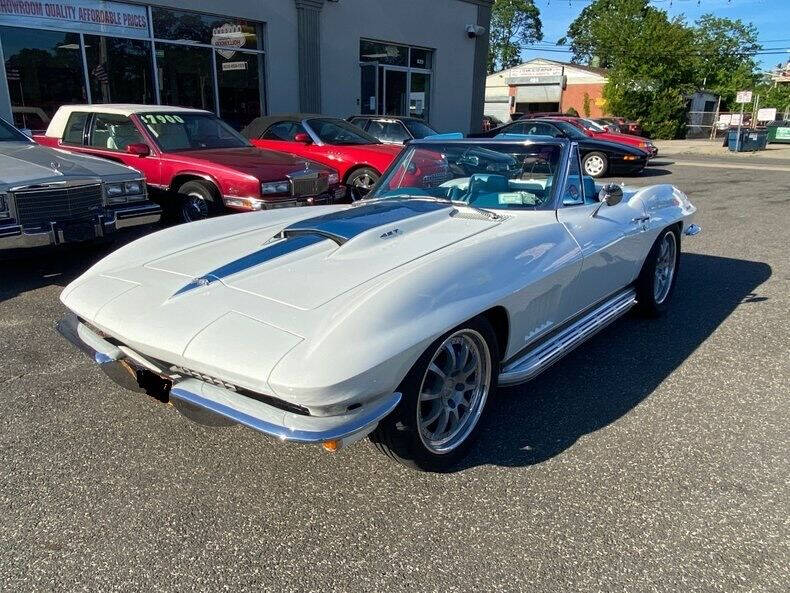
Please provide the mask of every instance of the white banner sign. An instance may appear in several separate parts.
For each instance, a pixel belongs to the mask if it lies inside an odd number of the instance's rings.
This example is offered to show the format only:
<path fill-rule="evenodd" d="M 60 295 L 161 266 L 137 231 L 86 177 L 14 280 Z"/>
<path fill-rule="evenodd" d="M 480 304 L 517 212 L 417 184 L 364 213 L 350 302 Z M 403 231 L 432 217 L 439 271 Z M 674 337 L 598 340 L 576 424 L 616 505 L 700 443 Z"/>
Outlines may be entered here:
<path fill-rule="evenodd" d="M 757 121 L 775 121 L 777 113 L 777 108 L 763 108 L 758 110 L 757 117 Z"/>
<path fill-rule="evenodd" d="M 86 33 L 105 34 L 128 37 L 145 38 L 150 34 L 146 7 L 99 0 L 62 0 L 58 2 L 50 2 L 34 0 L 0 0 L 0 24 L 13 26 L 49 29 L 65 29 Z"/>
<path fill-rule="evenodd" d="M 736 103 L 750 103 L 752 100 L 752 91 L 738 91 L 736 97 Z"/>
<path fill-rule="evenodd" d="M 562 66 L 544 65 L 530 65 L 528 66 L 518 67 L 514 68 L 507 72 L 507 76 L 512 78 L 521 77 L 535 77 L 558 76 L 562 75 Z"/>

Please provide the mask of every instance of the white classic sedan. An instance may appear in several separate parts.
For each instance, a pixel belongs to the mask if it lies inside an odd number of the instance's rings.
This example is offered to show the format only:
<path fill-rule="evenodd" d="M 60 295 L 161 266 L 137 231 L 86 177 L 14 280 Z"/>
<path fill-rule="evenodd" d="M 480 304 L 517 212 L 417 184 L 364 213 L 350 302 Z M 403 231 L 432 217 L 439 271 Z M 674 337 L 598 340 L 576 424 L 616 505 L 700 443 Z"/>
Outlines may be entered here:
<path fill-rule="evenodd" d="M 648 316 L 660 315 L 669 305 L 678 270 L 681 237 L 701 231 L 691 220 L 696 209 L 682 191 L 668 184 L 635 190 L 613 185 L 599 186 L 581 173 L 578 145 L 568 140 L 518 137 L 468 140 L 438 136 L 410 143 L 366 198 L 352 205 L 280 210 L 208 220 L 159 231 L 117 250 L 67 286 L 60 297 L 71 313 L 59 323 L 59 330 L 120 384 L 168 400 L 192 419 L 236 422 L 284 440 L 319 443 L 330 452 L 369 435 L 381 451 L 410 466 L 438 472 L 452 467 L 472 443 L 498 386 L 525 382 L 634 306 Z"/>

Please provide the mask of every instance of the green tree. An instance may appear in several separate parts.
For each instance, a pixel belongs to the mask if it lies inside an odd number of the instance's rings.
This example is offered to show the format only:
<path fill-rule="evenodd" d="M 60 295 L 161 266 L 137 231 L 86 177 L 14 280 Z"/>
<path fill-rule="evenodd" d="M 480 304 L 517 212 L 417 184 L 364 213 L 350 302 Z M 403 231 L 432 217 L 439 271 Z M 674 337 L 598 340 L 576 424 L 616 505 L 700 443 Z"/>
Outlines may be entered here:
<path fill-rule="evenodd" d="M 591 64 L 604 68 L 611 68 L 626 54 L 630 51 L 629 44 L 632 39 L 639 35 L 646 20 L 658 11 L 649 5 L 649 0 L 595 0 L 582 10 L 580 14 L 570 25 L 566 36 L 559 40 L 560 45 L 569 42 L 575 62 Z"/>
<path fill-rule="evenodd" d="M 678 137 L 684 135 L 687 98 L 695 91 L 705 87 L 722 95 L 724 105 L 731 101 L 738 90 L 752 88 L 757 82 L 753 54 L 759 48 L 755 27 L 741 21 L 704 15 L 691 27 L 680 16 L 670 20 L 665 11 L 652 7 L 647 0 L 593 0 L 570 25 L 567 35 L 561 42 L 569 40 L 574 57 L 578 61 L 595 62 L 609 69 L 608 82 L 603 91 L 609 112 L 641 121 L 644 129 L 654 137 Z"/>
<path fill-rule="evenodd" d="M 582 107 L 585 117 L 590 117 L 591 113 L 591 99 L 588 93 L 585 90 L 583 97 L 583 103 Z"/>
<path fill-rule="evenodd" d="M 492 11 L 490 30 L 490 42 L 487 69 L 491 73 L 517 65 L 521 62 L 521 51 L 526 46 L 543 39 L 539 8 L 535 5 L 533 0 L 494 0 Z"/>
<path fill-rule="evenodd" d="M 722 106 L 733 109 L 735 95 L 738 90 L 751 89 L 758 83 L 758 77 L 755 72 L 757 66 L 753 56 L 762 47 L 757 41 L 758 30 L 751 24 L 746 24 L 739 20 L 716 17 L 711 14 L 705 14 L 697 20 L 694 28 L 695 36 L 694 50 L 697 61 L 697 84 L 720 95 L 722 99 Z"/>

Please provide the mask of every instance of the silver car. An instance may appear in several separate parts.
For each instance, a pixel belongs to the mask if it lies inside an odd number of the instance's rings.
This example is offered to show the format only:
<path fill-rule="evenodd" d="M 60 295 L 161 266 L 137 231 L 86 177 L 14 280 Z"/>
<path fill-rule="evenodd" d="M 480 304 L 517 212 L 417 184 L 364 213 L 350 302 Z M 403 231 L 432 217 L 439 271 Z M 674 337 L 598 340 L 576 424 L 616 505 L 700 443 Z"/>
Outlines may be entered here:
<path fill-rule="evenodd" d="M 160 221 L 161 208 L 147 199 L 145 180 L 139 172 L 127 166 L 94 157 L 79 155 L 38 145 L 24 134 L 0 118 L 0 251 L 92 240 L 111 235 L 120 229 Z"/>

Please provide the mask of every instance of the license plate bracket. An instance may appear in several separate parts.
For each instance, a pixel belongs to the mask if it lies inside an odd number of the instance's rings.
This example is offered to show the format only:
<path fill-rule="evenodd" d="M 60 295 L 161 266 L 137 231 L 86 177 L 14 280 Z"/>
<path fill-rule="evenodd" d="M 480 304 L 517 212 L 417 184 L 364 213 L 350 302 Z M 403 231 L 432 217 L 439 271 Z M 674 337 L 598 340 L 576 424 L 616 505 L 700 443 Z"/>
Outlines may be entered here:
<path fill-rule="evenodd" d="M 64 241 L 69 242 L 82 242 L 92 240 L 96 238 L 96 231 L 94 223 L 90 221 L 83 221 L 81 222 L 77 222 L 67 223 L 62 225 L 62 233 Z"/>

